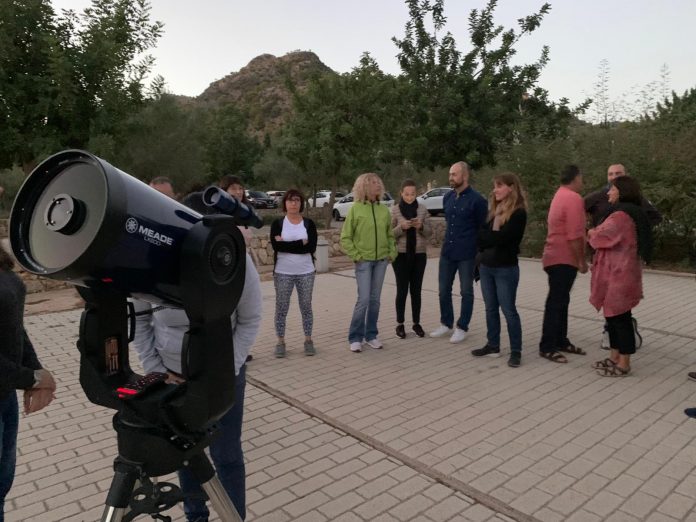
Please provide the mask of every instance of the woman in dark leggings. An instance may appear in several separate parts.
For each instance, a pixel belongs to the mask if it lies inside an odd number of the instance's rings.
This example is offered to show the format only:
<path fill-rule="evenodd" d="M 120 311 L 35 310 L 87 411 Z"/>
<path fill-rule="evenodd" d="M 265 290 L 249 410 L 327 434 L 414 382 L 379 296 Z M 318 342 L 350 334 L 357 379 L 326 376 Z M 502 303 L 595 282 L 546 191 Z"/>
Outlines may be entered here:
<path fill-rule="evenodd" d="M 422 283 L 427 260 L 427 238 L 432 234 L 426 207 L 416 200 L 416 185 L 413 180 L 407 179 L 402 183 L 399 204 L 391 208 L 392 229 L 397 243 L 398 254 L 392 265 L 395 273 L 397 287 L 396 304 L 397 325 L 396 330 L 396 335 L 401 338 L 405 338 L 406 334 L 404 325 L 406 300 L 410 288 L 413 325 L 412 330 L 420 337 L 424 337 L 424 331 L 420 324 L 421 296 Z"/>
<path fill-rule="evenodd" d="M 641 258 L 649 263 L 652 250 L 652 235 L 647 215 L 640 206 L 641 198 L 640 186 L 634 178 L 623 176 L 614 179 L 608 193 L 609 201 L 613 206 L 613 211 L 601 224 L 588 232 L 589 243 L 595 251 L 593 258 L 590 303 L 598 310 L 602 309 L 607 322 L 611 348 L 610 357 L 592 364 L 599 374 L 608 377 L 620 377 L 628 375 L 631 371 L 630 356 L 635 353 L 636 345 L 631 312 L 639 303 L 643 295 Z"/>

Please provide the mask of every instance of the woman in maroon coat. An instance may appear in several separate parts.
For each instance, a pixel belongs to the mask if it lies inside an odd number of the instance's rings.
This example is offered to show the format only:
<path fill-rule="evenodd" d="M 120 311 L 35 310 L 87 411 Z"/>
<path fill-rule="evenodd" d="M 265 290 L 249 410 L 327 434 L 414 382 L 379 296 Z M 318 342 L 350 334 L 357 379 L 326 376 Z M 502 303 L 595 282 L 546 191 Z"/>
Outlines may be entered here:
<path fill-rule="evenodd" d="M 593 258 L 590 303 L 598 310 L 602 309 L 607 322 L 611 348 L 610 357 L 592 364 L 600 375 L 611 377 L 627 376 L 630 372 L 630 357 L 635 351 L 635 339 L 631 311 L 642 300 L 642 260 L 649 262 L 652 249 L 652 239 L 649 221 L 640 206 L 641 198 L 640 186 L 634 178 L 625 176 L 615 179 L 608 193 L 609 201 L 614 207 L 614 211 L 599 225 L 588 233 L 589 244 L 596 250 Z"/>

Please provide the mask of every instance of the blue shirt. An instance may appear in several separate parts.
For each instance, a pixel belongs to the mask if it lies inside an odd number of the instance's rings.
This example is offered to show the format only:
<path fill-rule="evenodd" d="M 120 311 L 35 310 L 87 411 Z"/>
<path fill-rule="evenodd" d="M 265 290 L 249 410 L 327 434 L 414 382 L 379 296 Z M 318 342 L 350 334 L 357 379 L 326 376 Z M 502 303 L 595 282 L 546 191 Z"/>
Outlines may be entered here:
<path fill-rule="evenodd" d="M 485 223 L 488 210 L 487 200 L 470 186 L 457 195 L 456 189 L 446 194 L 443 199 L 443 205 L 446 221 L 445 235 L 440 255 L 450 260 L 457 261 L 472 259 L 477 255 L 477 237 L 479 228 Z"/>

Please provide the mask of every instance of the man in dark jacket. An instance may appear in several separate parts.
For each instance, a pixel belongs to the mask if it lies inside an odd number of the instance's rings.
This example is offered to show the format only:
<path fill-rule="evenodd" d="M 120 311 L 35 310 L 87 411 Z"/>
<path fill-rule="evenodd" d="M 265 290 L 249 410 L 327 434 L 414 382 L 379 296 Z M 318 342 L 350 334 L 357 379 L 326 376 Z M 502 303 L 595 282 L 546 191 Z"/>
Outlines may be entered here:
<path fill-rule="evenodd" d="M 615 178 L 628 175 L 625 168 L 622 164 L 613 164 L 608 167 L 607 176 L 608 184 L 601 189 L 591 193 L 584 198 L 585 210 L 588 215 L 593 227 L 597 226 L 605 219 L 612 209 L 612 205 L 609 203 L 607 195 L 612 183 Z M 659 211 L 643 196 L 641 206 L 645 211 L 652 226 L 656 226 L 661 223 L 663 218 Z"/>
<path fill-rule="evenodd" d="M 20 278 L 12 271 L 14 261 L 0 243 L 0 481 L 0 522 L 4 519 L 4 501 L 14 481 L 18 427 L 18 406 L 16 390 L 23 390 L 24 413 L 31 413 L 41 410 L 53 400 L 56 386 L 52 375 L 40 365 L 32 344 L 28 337 L 23 325 L 23 317 L 26 288 Z"/>
<path fill-rule="evenodd" d="M 591 223 L 591 227 L 596 227 L 608 216 L 612 209 L 612 205 L 608 202 L 608 192 L 614 179 L 619 177 L 628 175 L 623 164 L 613 164 L 608 167 L 607 174 L 607 185 L 601 189 L 591 193 L 584 198 L 585 210 Z M 642 196 L 641 206 L 646 213 L 651 226 L 655 227 L 661 223 L 663 218 L 659 211 L 653 206 L 651 202 Z M 609 336 L 605 325 L 602 337 L 601 348 L 605 349 L 609 349 Z M 637 325 L 634 317 L 634 325 L 636 333 L 636 346 L 639 347 L 643 340 L 637 330 Z"/>

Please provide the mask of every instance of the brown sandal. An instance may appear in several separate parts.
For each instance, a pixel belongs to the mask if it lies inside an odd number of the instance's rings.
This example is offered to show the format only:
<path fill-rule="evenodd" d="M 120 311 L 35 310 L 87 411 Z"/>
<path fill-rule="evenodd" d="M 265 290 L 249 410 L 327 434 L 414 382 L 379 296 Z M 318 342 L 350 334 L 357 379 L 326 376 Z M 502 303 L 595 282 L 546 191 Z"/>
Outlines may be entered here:
<path fill-rule="evenodd" d="M 541 357 L 547 359 L 552 362 L 559 363 L 563 364 L 568 362 L 566 357 L 561 353 L 559 351 L 543 352 L 540 351 L 539 354 Z"/>
<path fill-rule="evenodd" d="M 624 369 L 614 364 L 613 366 L 605 367 L 597 370 L 597 374 L 604 377 L 623 377 L 628 376 L 631 370 L 630 367 Z"/>
<path fill-rule="evenodd" d="M 609 358 L 605 358 L 605 359 L 592 363 L 591 367 L 594 369 L 601 369 L 616 365 L 616 363 Z"/>
<path fill-rule="evenodd" d="M 571 354 L 580 355 L 586 355 L 586 352 L 582 349 L 570 343 L 568 346 L 561 348 L 557 348 L 557 351 Z"/>

